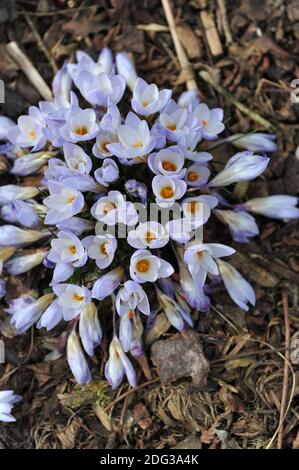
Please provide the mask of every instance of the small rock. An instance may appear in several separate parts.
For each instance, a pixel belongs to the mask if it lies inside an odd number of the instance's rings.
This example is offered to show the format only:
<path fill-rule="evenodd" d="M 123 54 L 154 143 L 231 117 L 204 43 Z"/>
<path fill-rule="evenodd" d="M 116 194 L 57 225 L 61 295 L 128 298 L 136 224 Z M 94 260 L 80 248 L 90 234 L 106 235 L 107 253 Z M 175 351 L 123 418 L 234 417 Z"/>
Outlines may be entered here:
<path fill-rule="evenodd" d="M 182 377 L 191 377 L 194 386 L 201 388 L 205 387 L 208 371 L 209 373 L 209 365 L 203 353 L 202 346 L 200 342 L 199 336 L 194 330 L 188 330 L 176 334 L 169 339 L 156 341 L 153 345 L 151 350 L 152 354 L 152 360 L 157 369 L 163 384 L 167 384 L 173 382 Z"/>

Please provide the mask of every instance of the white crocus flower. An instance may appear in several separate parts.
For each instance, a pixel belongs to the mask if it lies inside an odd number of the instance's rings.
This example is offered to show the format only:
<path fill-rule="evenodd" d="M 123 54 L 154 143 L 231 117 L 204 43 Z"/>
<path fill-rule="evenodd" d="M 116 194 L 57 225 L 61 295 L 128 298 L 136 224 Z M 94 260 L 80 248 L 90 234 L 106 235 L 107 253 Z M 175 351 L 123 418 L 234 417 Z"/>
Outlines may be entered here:
<path fill-rule="evenodd" d="M 184 157 L 183 152 L 181 148 L 177 146 L 172 146 L 155 153 L 151 153 L 147 161 L 150 168 L 156 175 L 161 175 L 170 176 L 175 179 L 183 177 L 186 171 L 183 167 L 184 163 Z"/>
<path fill-rule="evenodd" d="M 67 360 L 73 374 L 76 380 L 80 384 L 86 384 L 90 382 L 92 378 L 88 365 L 83 353 L 80 342 L 75 330 L 72 331 L 68 338 L 67 345 Z"/>
<path fill-rule="evenodd" d="M 35 197 L 40 192 L 38 188 L 34 186 L 20 186 L 11 184 L 9 185 L 5 185 L 0 187 L 0 206 L 8 204 L 16 200 L 26 200 Z"/>
<path fill-rule="evenodd" d="M 69 321 L 78 316 L 87 303 L 91 300 L 91 294 L 89 290 L 85 287 L 71 284 L 57 284 L 53 286 L 53 290 L 58 298 L 58 305 L 62 310 L 62 314 L 65 321 Z"/>
<path fill-rule="evenodd" d="M 82 240 L 83 245 L 87 248 L 88 257 L 95 260 L 97 266 L 101 269 L 108 267 L 112 263 L 117 246 L 117 241 L 114 235 L 110 234 L 104 235 L 89 236 Z"/>
<path fill-rule="evenodd" d="M 147 295 L 139 283 L 131 280 L 127 280 L 124 284 L 119 290 L 116 297 L 116 304 L 115 302 L 117 312 L 121 316 L 127 313 L 131 310 L 133 311 L 137 308 L 138 310 L 146 315 L 150 315 L 150 307 Z"/>
<path fill-rule="evenodd" d="M 140 283 L 149 282 L 155 282 L 159 278 L 169 277 L 173 274 L 174 270 L 172 266 L 166 261 L 162 259 L 157 256 L 153 255 L 147 250 L 138 250 L 131 256 L 130 267 L 130 274 L 132 279 Z"/>
<path fill-rule="evenodd" d="M 246 209 L 254 213 L 270 217 L 277 219 L 294 219 L 299 217 L 299 209 L 296 207 L 298 203 L 298 198 L 293 196 L 283 195 L 274 195 L 272 196 L 255 198 L 248 201 L 242 204 Z"/>
<path fill-rule="evenodd" d="M 162 127 L 165 129 L 167 138 L 171 141 L 178 142 L 184 138 L 188 133 L 190 129 L 188 122 L 188 114 L 187 109 L 176 104 L 174 100 L 171 99 L 161 114 L 160 113 L 159 121 Z"/>
<path fill-rule="evenodd" d="M 151 221 L 149 222 L 141 223 L 135 230 L 131 230 L 128 235 L 127 240 L 130 245 L 135 248 L 140 249 L 150 248 L 151 249 L 160 248 L 166 245 L 169 240 L 169 236 L 164 227 L 158 222 Z"/>
<path fill-rule="evenodd" d="M 122 76 L 123 76 L 127 84 L 131 91 L 133 91 L 136 84 L 137 79 L 138 79 L 135 67 L 133 63 L 126 52 L 121 52 L 116 55 L 116 64 L 118 73 Z"/>
<path fill-rule="evenodd" d="M 11 413 L 13 406 L 22 399 L 22 397 L 14 394 L 15 393 L 11 390 L 3 390 L 5 391 L 0 391 L 0 421 L 5 422 L 15 422 L 16 420 Z"/>
<path fill-rule="evenodd" d="M 49 182 L 48 187 L 50 192 L 50 196 L 46 197 L 43 202 L 49 209 L 45 219 L 45 224 L 56 224 L 64 221 L 79 213 L 83 209 L 84 203 L 84 198 L 81 192 L 78 191 L 73 188 L 64 186 L 63 184 L 54 182 Z"/>
<path fill-rule="evenodd" d="M 188 168 L 185 176 L 185 180 L 190 187 L 195 187 L 197 188 L 204 185 L 207 181 L 210 175 L 210 170 L 205 166 L 200 165 L 202 164 L 194 164 L 189 167 Z"/>
<path fill-rule="evenodd" d="M 209 107 L 205 103 L 201 103 L 197 105 L 193 112 L 193 115 L 196 120 L 196 124 L 200 126 L 202 135 L 205 140 L 214 140 L 218 134 L 222 132 L 226 128 L 222 122 L 223 118 L 223 110 L 220 108 L 209 109 Z"/>
<path fill-rule="evenodd" d="M 135 225 L 138 220 L 138 215 L 133 203 L 127 202 L 122 194 L 118 191 L 109 191 L 107 196 L 102 197 L 93 205 L 91 209 L 91 213 L 94 218 L 108 225 L 112 226 L 118 223 L 122 223 L 126 225 Z"/>
<path fill-rule="evenodd" d="M 84 307 L 80 314 L 79 325 L 79 332 L 82 343 L 85 350 L 90 356 L 93 356 L 95 348 L 101 343 L 102 337 L 102 329 L 98 317 L 98 313 L 96 305 L 91 301 Z"/>
<path fill-rule="evenodd" d="M 184 259 L 188 266 L 189 271 L 193 278 L 197 281 L 200 286 L 203 286 L 205 282 L 207 274 L 209 273 L 213 275 L 219 275 L 219 270 L 214 258 L 218 258 L 231 255 L 231 254 L 236 253 L 234 249 L 225 245 L 216 243 L 209 243 L 205 244 L 201 243 L 193 243 L 187 247 L 184 254 Z"/>
<path fill-rule="evenodd" d="M 179 179 L 174 179 L 170 177 L 162 175 L 164 176 L 156 176 L 153 178 L 152 185 L 153 191 L 156 197 L 156 202 L 158 206 L 165 208 L 169 208 L 174 204 L 176 200 L 180 199 L 184 194 L 186 192 L 187 186 L 186 182 Z"/>
<path fill-rule="evenodd" d="M 167 103 L 171 97 L 171 90 L 166 89 L 159 91 L 158 87 L 154 84 L 150 85 L 141 78 L 138 78 L 136 84 L 134 88 L 132 101 L 131 101 L 133 110 L 138 114 L 144 116 L 148 116 L 157 112 L 164 108 Z"/>

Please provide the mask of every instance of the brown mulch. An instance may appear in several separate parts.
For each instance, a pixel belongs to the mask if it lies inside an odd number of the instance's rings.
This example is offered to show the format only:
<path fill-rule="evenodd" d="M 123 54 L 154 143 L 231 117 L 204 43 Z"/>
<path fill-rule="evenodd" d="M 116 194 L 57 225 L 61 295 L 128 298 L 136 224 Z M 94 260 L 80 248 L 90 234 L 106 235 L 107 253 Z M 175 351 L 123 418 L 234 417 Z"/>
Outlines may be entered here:
<path fill-rule="evenodd" d="M 2 313 L 0 335 L 6 339 L 6 364 L 0 366 L 0 387 L 11 387 L 25 398 L 16 409 L 17 424 L 1 425 L 0 448 L 171 448 L 176 446 L 214 448 L 263 448 L 277 445 L 277 430 L 279 425 L 285 363 L 285 328 L 290 327 L 290 345 L 298 348 L 290 351 L 290 365 L 288 369 L 287 402 L 291 399 L 280 438 L 285 448 L 299 448 L 299 376 L 298 327 L 299 242 L 298 221 L 286 223 L 260 218 L 261 237 L 254 239 L 250 246 L 236 246 L 238 253 L 232 261 L 253 284 L 257 297 L 257 306 L 245 314 L 231 303 L 221 288 L 213 298 L 214 307 L 209 315 L 198 314 L 196 325 L 205 355 L 211 364 L 207 384 L 198 391 L 189 381 L 180 380 L 171 385 L 162 385 L 152 362 L 141 364 L 138 390 L 130 392 L 125 384 L 115 393 L 103 382 L 102 365 L 107 356 L 107 342 L 103 342 L 94 360 L 94 382 L 83 389 L 75 384 L 64 357 L 51 362 L 43 362 L 44 356 L 55 348 L 55 338 L 33 329 L 21 337 L 13 337 Z M 227 128 L 233 133 L 262 129 L 260 125 L 238 109 L 227 96 L 220 94 L 201 77 L 200 72 L 207 71 L 221 87 L 252 111 L 256 112 L 270 123 L 277 136 L 279 148 L 264 176 L 249 184 L 248 195 L 254 197 L 278 193 L 297 194 L 299 185 L 299 162 L 294 153 L 299 141 L 299 105 L 292 103 L 290 97 L 292 80 L 299 77 L 299 8 L 297 0 L 241 0 L 237 1 L 175 0 L 172 4 L 180 38 L 191 64 L 203 100 L 212 106 L 224 106 Z M 150 82 L 155 82 L 161 87 L 172 87 L 176 96 L 185 89 L 186 76 L 181 71 L 160 0 L 100 0 L 91 2 L 79 0 L 0 1 L 0 77 L 6 84 L 6 102 L 1 106 L 1 112 L 15 119 L 41 98 L 6 52 L 5 45 L 12 40 L 19 44 L 47 82 L 51 83 L 55 67 L 60 65 L 78 49 L 85 50 L 95 57 L 102 47 L 108 46 L 115 52 L 125 50 L 133 55 L 139 74 Z M 32 279 L 25 276 L 10 280 L 10 291 L 14 293 L 37 287 L 41 274 L 37 272 Z M 207 14 L 216 28 L 212 31 L 205 27 Z M 225 159 L 234 150 L 228 147 L 218 156 Z M 170 338 L 176 332 L 169 330 L 164 336 Z M 227 233 L 221 233 L 220 240 L 228 240 Z"/>

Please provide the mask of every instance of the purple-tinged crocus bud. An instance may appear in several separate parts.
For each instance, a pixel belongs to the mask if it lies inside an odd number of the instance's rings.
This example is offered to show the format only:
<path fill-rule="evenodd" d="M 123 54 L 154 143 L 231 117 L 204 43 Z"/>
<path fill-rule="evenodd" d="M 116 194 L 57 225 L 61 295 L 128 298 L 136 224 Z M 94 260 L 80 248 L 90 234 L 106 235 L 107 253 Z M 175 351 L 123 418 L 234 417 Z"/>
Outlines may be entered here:
<path fill-rule="evenodd" d="M 243 134 L 235 134 L 229 137 L 229 139 L 235 147 L 248 150 L 255 152 L 273 152 L 277 150 L 277 145 L 274 141 L 276 137 L 274 134 L 270 134 L 260 133 L 257 132 L 249 135 Z"/>
<path fill-rule="evenodd" d="M 94 229 L 94 223 L 85 219 L 83 219 L 79 217 L 72 217 L 69 219 L 64 221 L 57 224 L 57 227 L 61 230 L 66 230 L 72 232 L 76 235 L 79 236 L 84 232 L 86 231 L 90 231 Z"/>
<path fill-rule="evenodd" d="M 68 71 L 67 65 L 67 61 L 66 60 L 60 70 L 58 70 L 58 71 L 54 77 L 52 84 L 52 88 L 54 97 L 62 96 L 61 97 L 68 102 L 70 101 L 70 92 L 72 84 L 72 79 Z"/>
<path fill-rule="evenodd" d="M 15 226 L 11 225 L 2 225 L 0 228 L 0 245 L 5 246 L 23 246 L 27 244 L 33 243 L 45 237 L 48 237 L 50 233 L 48 232 L 41 232 L 34 230 L 25 230 Z"/>
<path fill-rule="evenodd" d="M 58 299 L 55 299 L 44 312 L 41 317 L 36 326 L 37 326 L 38 329 L 45 327 L 48 331 L 55 327 L 63 318 L 63 312 L 62 308 L 59 304 Z"/>
<path fill-rule="evenodd" d="M 101 167 L 97 169 L 94 173 L 94 176 L 96 180 L 97 181 L 104 186 L 107 187 L 112 183 L 118 180 L 119 178 L 119 170 L 117 165 L 114 160 L 110 159 L 111 158 L 106 158 L 103 163 Z"/>
<path fill-rule="evenodd" d="M 51 303 L 55 296 L 51 293 L 43 296 L 36 300 L 32 297 L 28 295 L 23 295 L 17 298 L 10 301 L 8 308 L 3 310 L 11 315 L 12 315 L 10 322 L 15 328 L 19 334 L 20 334 L 29 329 L 32 325 L 38 321 L 42 314 Z"/>
<path fill-rule="evenodd" d="M 259 229 L 253 216 L 244 211 L 240 211 L 236 212 L 231 210 L 221 210 L 215 209 L 214 213 L 219 220 L 223 223 L 228 225 L 229 230 L 233 239 L 234 240 L 240 243 L 248 243 L 250 242 L 249 238 L 255 236 L 259 234 Z"/>
<path fill-rule="evenodd" d="M 67 360 L 70 368 L 77 382 L 81 385 L 89 383 L 92 379 L 90 370 L 82 350 L 80 342 L 75 330 L 72 331 L 68 338 L 67 345 Z"/>
<path fill-rule="evenodd" d="M 173 326 L 179 331 L 183 331 L 186 327 L 185 325 L 187 324 L 192 327 L 193 324 L 189 308 L 186 303 L 186 311 L 173 299 L 169 297 L 157 288 L 157 297 L 160 305 L 163 311 L 166 315 L 169 322 Z"/>
<path fill-rule="evenodd" d="M 139 182 L 135 179 L 131 179 L 126 182 L 124 186 L 128 193 L 135 197 L 139 197 L 142 204 L 146 204 L 147 200 L 147 186 L 143 183 Z"/>
<path fill-rule="evenodd" d="M 25 254 L 26 252 L 19 256 L 12 257 L 6 262 L 5 266 L 9 274 L 14 275 L 21 274 L 27 272 L 42 263 L 46 255 L 47 255 L 48 249 L 39 249 L 35 253 Z"/>
<path fill-rule="evenodd" d="M 89 356 L 93 356 L 95 348 L 101 343 L 102 337 L 102 329 L 98 318 L 98 314 L 96 305 L 91 301 L 84 307 L 80 314 L 79 325 L 79 333 L 83 346 L 85 350 Z"/>
<path fill-rule="evenodd" d="M 127 85 L 130 89 L 133 92 L 137 79 L 138 79 L 135 67 L 133 63 L 130 59 L 127 53 L 123 52 L 121 52 L 116 55 L 116 64 L 118 73 L 125 79 Z"/>
<path fill-rule="evenodd" d="M 9 130 L 16 126 L 15 122 L 11 119 L 5 116 L 0 116 L 0 140 L 6 140 L 7 138 L 7 134 Z"/>
<path fill-rule="evenodd" d="M 96 281 L 92 289 L 92 297 L 101 300 L 111 295 L 117 288 L 121 282 L 124 274 L 124 269 L 120 266 L 115 268 L 102 276 Z"/>
<path fill-rule="evenodd" d="M 242 205 L 243 208 L 254 213 L 277 219 L 295 219 L 299 217 L 299 210 L 296 206 L 298 203 L 298 198 L 296 197 L 285 195 L 274 195 L 272 196 L 255 198 L 248 201 Z"/>
<path fill-rule="evenodd" d="M 133 110 L 138 114 L 144 116 L 149 116 L 156 113 L 164 108 L 170 99 L 172 92 L 168 89 L 164 89 L 159 91 L 157 86 L 154 84 L 149 85 L 148 83 L 141 78 L 138 78 L 135 85 L 131 102 Z"/>
<path fill-rule="evenodd" d="M 252 287 L 236 269 L 230 264 L 219 259 L 218 258 L 217 262 L 220 274 L 226 289 L 229 295 L 232 299 L 239 307 L 245 311 L 248 311 L 249 308 L 248 303 L 254 306 L 256 301 L 255 295 Z"/>
<path fill-rule="evenodd" d="M 181 107 L 184 107 L 188 109 L 188 111 L 192 111 L 199 103 L 199 98 L 198 93 L 196 89 L 193 89 L 185 91 L 179 96 L 178 103 Z"/>
<path fill-rule="evenodd" d="M 20 176 L 25 176 L 30 175 L 37 172 L 41 168 L 46 165 L 49 159 L 52 158 L 55 153 L 51 152 L 39 151 L 41 152 L 35 152 L 27 154 L 15 160 L 12 168 L 10 172 L 13 174 Z"/>
<path fill-rule="evenodd" d="M 124 375 L 126 375 L 131 386 L 134 387 L 136 386 L 136 375 L 132 364 L 124 352 L 118 339 L 115 335 L 110 343 L 109 352 L 109 358 L 106 364 L 105 371 L 105 376 L 108 381 L 113 389 L 119 386 L 123 379 Z"/>
<path fill-rule="evenodd" d="M 11 184 L 9 185 L 5 185 L 0 187 L 0 205 L 5 205 L 10 203 L 16 200 L 26 200 L 34 197 L 40 192 L 38 188 L 34 186 L 20 186 Z"/>
<path fill-rule="evenodd" d="M 16 420 L 12 414 L 11 412 L 14 405 L 21 400 L 22 400 L 22 397 L 18 395 L 14 394 L 15 393 L 11 390 L 3 390 L 5 391 L 0 391 L 0 421 L 5 422 L 15 422 Z"/>
<path fill-rule="evenodd" d="M 229 159 L 225 166 L 225 168 L 221 171 L 209 182 L 209 186 L 214 187 L 225 186 L 241 181 L 251 181 L 264 172 L 270 160 L 269 158 L 258 155 L 254 155 L 253 152 L 247 151 L 239 152 Z"/>

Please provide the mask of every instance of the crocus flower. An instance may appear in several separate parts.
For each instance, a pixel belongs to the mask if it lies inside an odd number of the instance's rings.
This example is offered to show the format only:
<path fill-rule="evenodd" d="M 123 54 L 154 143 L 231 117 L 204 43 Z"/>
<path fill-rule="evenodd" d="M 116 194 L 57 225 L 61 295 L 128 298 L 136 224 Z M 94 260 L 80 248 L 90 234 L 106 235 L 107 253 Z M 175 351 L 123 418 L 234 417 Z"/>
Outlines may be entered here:
<path fill-rule="evenodd" d="M 102 276 L 96 281 L 92 289 L 92 297 L 101 300 L 111 295 L 117 288 L 121 282 L 124 274 L 124 269 L 120 266 L 115 268 Z"/>
<path fill-rule="evenodd" d="M 150 154 L 147 162 L 152 172 L 157 175 L 161 175 L 170 176 L 175 179 L 183 177 L 186 171 L 183 167 L 184 163 L 184 157 L 183 152 L 180 147 L 176 146 L 172 146 L 165 149 L 158 151 L 160 152 Z"/>
<path fill-rule="evenodd" d="M 172 99 L 171 99 L 161 114 L 160 113 L 159 122 L 166 134 L 167 139 L 173 142 L 177 142 L 181 141 L 184 142 L 185 135 L 189 132 L 191 123 L 189 123 L 188 113 L 186 109 L 180 106 Z"/>
<path fill-rule="evenodd" d="M 44 205 L 36 203 L 34 200 L 28 200 L 25 202 L 21 200 L 17 200 L 7 205 L 1 206 L 0 212 L 1 218 L 7 222 L 14 223 L 18 223 L 26 227 L 31 228 L 38 228 L 41 224 L 41 217 L 45 215 L 47 211 L 47 209 Z"/>
<path fill-rule="evenodd" d="M 107 147 L 112 154 L 122 159 L 127 160 L 133 159 L 137 160 L 151 152 L 155 144 L 155 140 L 151 135 L 147 122 L 145 120 L 141 120 L 136 114 L 129 112 L 126 118 L 124 125 L 120 125 L 117 132 L 119 143 L 115 143 L 107 144 Z"/>
<path fill-rule="evenodd" d="M 56 238 L 51 241 L 51 249 L 47 255 L 47 259 L 56 265 L 54 270 L 52 282 L 49 285 L 53 285 L 67 280 L 73 273 L 75 268 L 81 267 L 87 262 L 87 255 L 81 242 L 77 236 L 70 232 L 64 231 L 59 231 Z"/>
<path fill-rule="evenodd" d="M 120 75 L 124 77 L 125 80 L 127 85 L 130 89 L 132 91 L 134 90 L 137 80 L 137 75 L 135 67 L 133 63 L 130 59 L 127 53 L 123 52 L 121 52 L 116 55 L 116 62 L 117 70 Z"/>
<path fill-rule="evenodd" d="M 204 163 L 209 161 L 213 159 L 213 157 L 210 153 L 206 152 L 199 152 L 195 150 L 197 146 L 202 139 L 201 133 L 197 130 L 192 130 L 186 134 L 183 142 L 179 142 L 179 144 L 182 148 L 185 158 L 198 163 Z"/>
<path fill-rule="evenodd" d="M 120 320 L 119 333 L 119 339 L 124 351 L 127 352 L 131 349 L 132 354 L 138 357 L 143 353 L 141 336 L 143 332 L 143 325 L 141 321 L 139 313 L 133 310 L 129 310 L 121 316 Z"/>
<path fill-rule="evenodd" d="M 69 111 L 67 116 L 67 120 L 65 124 L 61 127 L 60 131 L 61 135 L 66 141 L 75 143 L 89 140 L 94 139 L 99 129 L 96 120 L 96 115 L 94 109 L 82 109 L 78 106 L 72 106 Z"/>
<path fill-rule="evenodd" d="M 79 217 L 72 217 L 69 219 L 64 221 L 57 224 L 57 227 L 61 230 L 66 230 L 72 232 L 76 235 L 78 236 L 82 234 L 83 232 L 93 230 L 94 228 L 94 223 L 91 221 L 86 220 Z"/>
<path fill-rule="evenodd" d="M 218 201 L 216 197 L 209 195 L 201 195 L 201 196 L 185 198 L 181 203 L 184 215 L 188 219 L 192 220 L 195 228 L 206 223 L 211 215 L 211 209 L 213 209 L 218 205 Z"/>
<path fill-rule="evenodd" d="M 223 110 L 220 108 L 216 108 L 210 109 L 205 103 L 201 103 L 197 105 L 193 112 L 193 115 L 196 120 L 196 126 L 199 126 L 202 136 L 206 140 L 213 140 L 217 138 L 217 135 L 223 131 L 225 127 L 223 123 Z"/>
<path fill-rule="evenodd" d="M 174 270 L 170 263 L 162 259 L 157 256 L 153 255 L 147 250 L 138 250 L 131 256 L 130 267 L 130 274 L 132 279 L 140 283 L 149 282 L 155 282 L 158 278 L 162 278 L 171 276 L 174 272 Z"/>
<path fill-rule="evenodd" d="M 45 328 L 49 331 L 57 325 L 63 318 L 63 311 L 58 302 L 58 299 L 55 299 L 48 307 L 44 312 L 40 318 L 37 324 L 37 328 L 39 329 L 44 327 Z"/>
<path fill-rule="evenodd" d="M 44 118 L 38 108 L 30 106 L 28 116 L 22 116 L 18 118 L 18 124 L 10 129 L 7 134 L 7 137 L 10 142 L 17 146 L 24 147 L 32 147 L 32 151 L 37 151 L 44 147 L 46 140 L 43 131 L 45 124 Z"/>
<path fill-rule="evenodd" d="M 298 199 L 296 197 L 285 195 L 274 195 L 272 196 L 255 198 L 248 201 L 242 205 L 243 208 L 257 214 L 259 214 L 273 218 L 278 219 L 294 219 L 299 217 L 299 209 L 295 207 L 298 203 Z"/>
<path fill-rule="evenodd" d="M 238 242 L 243 243 L 248 243 L 250 242 L 249 238 L 255 236 L 259 234 L 259 229 L 253 216 L 244 211 L 240 211 L 236 212 L 231 210 L 221 210 L 215 209 L 214 212 L 220 221 L 228 225 L 229 230 L 233 239 Z"/>
<path fill-rule="evenodd" d="M 8 204 L 16 200 L 26 200 L 31 198 L 35 196 L 39 193 L 39 188 L 32 186 L 19 186 L 11 184 L 5 185 L 0 187 L 0 206 L 3 205 Z"/>
<path fill-rule="evenodd" d="M 93 205 L 91 209 L 91 213 L 95 219 L 99 220 L 105 224 L 112 226 L 121 223 L 127 225 L 135 225 L 138 220 L 138 215 L 133 203 L 127 202 L 122 194 L 118 191 L 109 191 L 107 196 L 102 197 Z"/>
<path fill-rule="evenodd" d="M 176 328 L 180 332 L 185 329 L 185 323 L 192 327 L 193 325 L 192 319 L 190 313 L 190 309 L 186 306 L 186 310 L 180 307 L 180 305 L 173 299 L 169 297 L 157 288 L 157 297 L 161 308 L 166 315 L 168 320 L 170 324 Z"/>
<path fill-rule="evenodd" d="M 16 126 L 15 122 L 11 119 L 8 117 L 4 116 L 0 116 L 0 140 L 6 140 L 7 138 L 8 131 Z"/>
<path fill-rule="evenodd" d="M 186 192 L 187 186 L 186 182 L 179 179 L 173 179 L 172 177 L 163 175 L 158 175 L 153 178 L 152 185 L 153 191 L 156 197 L 155 199 L 158 206 L 165 208 L 170 208 L 174 204 L 176 200 L 181 199 L 185 192 Z"/>
<path fill-rule="evenodd" d="M 33 243 L 45 237 L 49 236 L 49 232 L 42 232 L 34 230 L 25 230 L 15 226 L 11 225 L 2 225 L 0 228 L 0 245 L 5 246 L 23 246 L 27 244 Z"/>
<path fill-rule="evenodd" d="M 6 262 L 5 266 L 9 274 L 14 275 L 22 274 L 28 271 L 42 263 L 46 255 L 48 250 L 44 250 L 40 249 L 33 253 L 27 254 L 23 254 L 19 256 L 15 256 L 11 258 Z"/>
<path fill-rule="evenodd" d="M 203 286 L 205 282 L 208 273 L 216 276 L 220 274 L 216 263 L 214 258 L 218 259 L 220 257 L 228 256 L 236 252 L 234 249 L 228 246 L 222 244 L 214 243 L 193 243 L 188 245 L 185 251 L 184 255 L 184 259 L 194 280 L 201 286 Z"/>
<path fill-rule="evenodd" d="M 210 170 L 205 166 L 202 165 L 202 164 L 196 163 L 188 167 L 185 177 L 185 180 L 189 187 L 195 187 L 197 188 L 202 186 L 206 183 L 209 178 L 210 174 Z"/>
<path fill-rule="evenodd" d="M 141 78 L 138 78 L 135 85 L 131 102 L 133 110 L 138 114 L 144 116 L 148 116 L 162 110 L 170 99 L 172 93 L 170 89 L 166 89 L 159 91 L 157 86 L 154 84 L 149 85 L 148 83 Z"/>
<path fill-rule="evenodd" d="M 89 356 L 93 356 L 95 348 L 101 343 L 102 337 L 102 329 L 98 318 L 98 314 L 96 305 L 91 301 L 84 307 L 80 314 L 79 325 L 79 333 L 83 346 L 85 350 Z"/>
<path fill-rule="evenodd" d="M 117 241 L 114 235 L 107 233 L 109 234 L 104 235 L 88 236 L 82 240 L 83 245 L 87 248 L 88 257 L 95 260 L 96 264 L 100 269 L 104 269 L 112 263 L 117 246 Z"/>
<path fill-rule="evenodd" d="M 95 76 L 91 73 L 83 69 L 79 74 L 75 82 L 83 97 L 91 104 L 95 107 L 107 107 L 110 101 L 118 103 L 123 96 L 126 85 L 125 79 L 120 75 L 109 76 L 105 71 Z"/>
<path fill-rule="evenodd" d="M 219 259 L 218 258 L 217 262 L 220 274 L 227 291 L 229 295 L 236 304 L 242 309 L 246 311 L 249 309 L 248 304 L 249 303 L 254 306 L 256 301 L 254 292 L 251 286 L 237 270 L 229 263 Z"/>
<path fill-rule="evenodd" d="M 128 193 L 135 197 L 139 197 L 142 204 L 146 204 L 147 200 L 147 186 L 143 183 L 136 181 L 138 180 L 132 179 L 128 179 L 124 186 Z"/>
<path fill-rule="evenodd" d="M 111 73 L 113 72 L 113 58 L 110 49 L 104 48 L 100 53 L 96 63 L 86 52 L 78 50 L 76 53 L 77 64 L 67 64 L 67 69 L 71 77 L 75 81 L 82 70 L 86 70 L 95 76 L 102 72 Z"/>
<path fill-rule="evenodd" d="M 10 173 L 20 176 L 26 176 L 34 173 L 47 164 L 48 160 L 55 154 L 52 152 L 39 151 L 41 152 L 35 152 L 26 154 L 23 156 L 15 160 L 12 168 Z"/>
<path fill-rule="evenodd" d="M 67 61 L 65 61 L 61 68 L 58 71 L 55 75 L 52 84 L 52 88 L 54 97 L 63 97 L 68 103 L 70 99 L 70 92 L 72 84 L 72 80 L 70 75 L 68 71 L 68 65 Z"/>
<path fill-rule="evenodd" d="M 92 167 L 92 163 L 90 158 L 79 145 L 74 144 L 67 142 L 63 146 L 64 158 L 67 165 L 73 173 L 82 175 L 90 173 Z"/>
<path fill-rule="evenodd" d="M 80 342 L 75 330 L 72 331 L 68 338 L 67 345 L 67 360 L 73 374 L 76 380 L 80 385 L 89 383 L 92 379 L 90 370 L 87 363 L 82 350 Z"/>
<path fill-rule="evenodd" d="M 178 103 L 181 107 L 184 107 L 191 111 L 199 104 L 199 98 L 198 93 L 196 89 L 193 89 L 185 91 L 179 96 Z"/>
<path fill-rule="evenodd" d="M 5 422 L 15 422 L 16 420 L 13 416 L 11 412 L 14 405 L 21 400 L 22 400 L 22 397 L 18 395 L 14 394 L 15 393 L 11 390 L 3 390 L 5 391 L 0 391 L 0 421 Z"/>
<path fill-rule="evenodd" d="M 245 151 L 243 152 L 239 152 L 229 159 L 225 166 L 225 168 L 221 171 L 210 181 L 209 186 L 214 187 L 225 186 L 241 181 L 251 181 L 262 173 L 263 173 L 267 166 L 270 160 L 269 158 L 258 155 L 254 155 L 252 151 Z"/>
<path fill-rule="evenodd" d="M 92 152 L 95 157 L 102 159 L 113 155 L 113 153 L 109 150 L 108 145 L 114 143 L 118 143 L 119 139 L 116 131 L 112 132 L 104 130 L 99 130 L 96 137 L 96 141 L 94 145 L 93 144 Z"/>
<path fill-rule="evenodd" d="M 118 180 L 119 176 L 119 170 L 117 165 L 114 160 L 110 159 L 111 158 L 106 158 L 103 163 L 101 167 L 97 169 L 94 173 L 94 176 L 97 181 L 104 186 L 108 187 L 109 185 L 110 184 Z"/>
<path fill-rule="evenodd" d="M 120 343 L 116 335 L 115 335 L 112 340 L 110 344 L 109 351 L 109 358 L 106 364 L 105 371 L 105 376 L 108 381 L 113 389 L 119 386 L 123 379 L 124 375 L 126 375 L 131 386 L 136 387 L 136 375 L 133 367 L 130 361 L 124 352 Z"/>
<path fill-rule="evenodd" d="M 78 168 L 74 167 L 70 167 L 65 163 L 58 159 L 52 158 L 49 163 L 44 175 L 45 175 L 44 181 L 43 181 L 46 186 L 49 186 L 49 183 L 60 183 L 64 186 L 72 188 L 82 192 L 88 191 L 97 193 L 102 191 L 103 187 L 96 183 L 93 177 L 88 174 L 83 174 L 78 171 L 79 167 L 84 171 L 87 171 L 88 163 L 83 161 L 79 162 L 78 160 Z M 67 162 L 71 165 L 71 161 Z M 84 170 L 85 162 L 86 164 L 85 170 Z M 88 159 L 89 162 L 89 156 Z"/>
<path fill-rule="evenodd" d="M 117 312 L 121 316 L 127 313 L 131 310 L 138 310 L 146 315 L 150 315 L 150 308 L 148 299 L 147 295 L 144 290 L 139 283 L 131 280 L 127 280 L 124 284 L 119 290 L 117 294 L 115 304 Z"/>
<path fill-rule="evenodd" d="M 43 295 L 43 296 L 36 300 L 29 295 L 23 295 L 17 298 L 10 301 L 8 308 L 3 310 L 11 315 L 12 315 L 10 322 L 15 328 L 19 335 L 28 329 L 38 321 L 42 314 L 53 300 L 54 296 L 51 292 L 50 294 Z"/>
<path fill-rule="evenodd" d="M 78 191 L 72 188 L 64 186 L 63 184 L 54 182 L 49 182 L 48 187 L 50 192 L 50 196 L 46 197 L 43 202 L 49 209 L 45 219 L 45 224 L 56 224 L 64 221 L 79 213 L 83 209 L 84 203 L 84 198 L 82 194 Z"/>
<path fill-rule="evenodd" d="M 274 141 L 276 137 L 274 134 L 270 134 L 260 133 L 257 132 L 249 135 L 243 134 L 235 134 L 229 137 L 229 141 L 231 141 L 237 148 L 249 150 L 255 152 L 273 152 L 277 150 L 277 146 Z"/>
<path fill-rule="evenodd" d="M 69 321 L 78 316 L 84 307 L 90 302 L 91 298 L 91 294 L 89 290 L 85 287 L 72 284 L 57 284 L 53 286 L 53 290 L 56 295 L 58 299 L 58 305 L 62 310 L 62 314 L 65 321 Z"/>
<path fill-rule="evenodd" d="M 158 222 L 151 221 L 139 224 L 135 230 L 131 230 L 128 234 L 127 240 L 130 245 L 135 248 L 140 249 L 144 249 L 149 248 L 151 249 L 160 248 L 166 245 L 169 240 L 169 236 L 164 227 Z"/>

